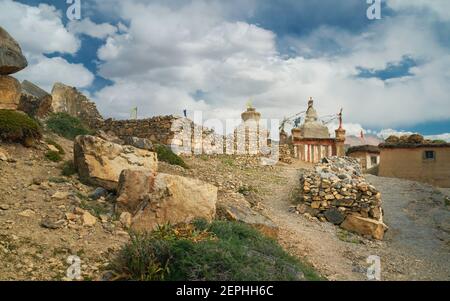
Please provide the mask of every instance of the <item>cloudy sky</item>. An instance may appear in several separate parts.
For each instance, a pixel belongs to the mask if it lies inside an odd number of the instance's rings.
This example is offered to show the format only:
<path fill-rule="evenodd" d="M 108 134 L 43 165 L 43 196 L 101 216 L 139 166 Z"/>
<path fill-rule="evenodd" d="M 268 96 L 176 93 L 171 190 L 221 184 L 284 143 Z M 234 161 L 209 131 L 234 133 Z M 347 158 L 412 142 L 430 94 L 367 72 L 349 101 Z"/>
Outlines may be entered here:
<path fill-rule="evenodd" d="M 0 0 L 0 24 L 20 43 L 30 66 L 16 75 L 19 79 L 27 79 L 50 91 L 54 82 L 61 82 L 77 87 L 95 101 L 104 117 L 128 118 L 133 107 L 138 106 L 139 118 L 162 114 L 182 114 L 183 110 L 202 110 L 207 118 L 237 118 L 249 99 L 265 118 L 282 118 L 305 110 L 308 98 L 313 95 L 320 116 L 336 114 L 342 106 L 347 130 L 352 134 L 358 134 L 362 129 L 370 133 L 391 133 L 397 131 L 419 132 L 450 139 L 450 32 L 450 0 L 387 0 L 382 2 L 382 20 L 368 20 L 366 0 L 276 0 L 81 0 L 81 20 L 70 21 L 65 14 L 69 4 L 64 0 Z"/>

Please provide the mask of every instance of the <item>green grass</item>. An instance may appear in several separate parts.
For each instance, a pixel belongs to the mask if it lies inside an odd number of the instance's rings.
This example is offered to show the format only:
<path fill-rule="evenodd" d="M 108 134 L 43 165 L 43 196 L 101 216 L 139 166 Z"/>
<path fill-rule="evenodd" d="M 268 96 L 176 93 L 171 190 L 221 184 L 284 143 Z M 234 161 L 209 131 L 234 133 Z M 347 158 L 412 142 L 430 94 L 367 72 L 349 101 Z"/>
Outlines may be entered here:
<path fill-rule="evenodd" d="M 222 158 L 222 160 L 221 160 L 223 165 L 229 166 L 232 167 L 236 164 L 235 163 L 233 159 L 228 157 L 224 157 L 226 158 Z"/>
<path fill-rule="evenodd" d="M 92 214 L 97 217 L 100 217 L 100 215 L 106 215 L 110 213 L 110 210 L 104 206 L 100 203 L 96 201 L 81 200 L 80 207 L 81 208 L 88 211 Z"/>
<path fill-rule="evenodd" d="M 347 231 L 342 229 L 338 229 L 337 232 L 337 237 L 342 241 L 355 244 L 359 244 L 363 242 L 355 235 Z"/>
<path fill-rule="evenodd" d="M 25 114 L 16 111 L 8 110 L 0 110 L 0 140 L 8 142 L 14 142 L 21 143 L 27 146 L 31 145 L 32 141 L 42 138 L 41 129 L 38 123 L 34 120 Z"/>
<path fill-rule="evenodd" d="M 239 186 L 238 193 L 239 193 L 246 196 L 252 193 L 253 192 L 257 193 L 258 192 L 257 189 L 251 186 L 241 186 L 240 188 Z"/>
<path fill-rule="evenodd" d="M 112 264 L 111 269 L 123 280 L 138 280 L 151 281 L 155 280 L 182 281 L 256 281 L 298 280 L 304 275 L 307 280 L 323 280 L 312 268 L 286 253 L 276 241 L 265 236 L 249 226 L 240 223 L 221 221 L 215 221 L 211 225 L 201 220 L 193 224 L 175 227 L 166 225 L 151 233 L 141 234 L 132 233 L 130 242 L 123 247 L 118 256 Z"/>
<path fill-rule="evenodd" d="M 77 173 L 76 167 L 75 166 L 73 160 L 68 160 L 63 163 L 61 167 L 61 174 L 64 176 L 69 177 Z"/>
<path fill-rule="evenodd" d="M 87 135 L 92 134 L 92 131 L 87 127 L 77 118 L 70 115 L 66 113 L 57 113 L 50 115 L 46 122 L 47 127 L 53 132 L 67 139 L 73 140 L 76 136 L 81 135 Z"/>
<path fill-rule="evenodd" d="M 156 145 L 156 151 L 158 156 L 158 160 L 161 161 L 168 163 L 172 165 L 177 165 L 187 169 L 188 167 L 187 165 L 182 158 L 173 152 L 168 146 L 162 145 Z"/>
<path fill-rule="evenodd" d="M 55 162 L 59 162 L 63 160 L 63 159 L 59 152 L 53 151 L 48 151 L 45 153 L 45 157 L 50 161 Z"/>

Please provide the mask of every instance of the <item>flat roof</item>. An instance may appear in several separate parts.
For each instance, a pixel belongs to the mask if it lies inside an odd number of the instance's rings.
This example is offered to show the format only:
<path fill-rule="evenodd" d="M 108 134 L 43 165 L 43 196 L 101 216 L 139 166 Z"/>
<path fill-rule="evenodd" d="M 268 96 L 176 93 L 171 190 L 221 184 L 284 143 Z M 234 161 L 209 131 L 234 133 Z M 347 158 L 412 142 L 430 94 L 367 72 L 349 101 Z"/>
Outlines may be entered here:
<path fill-rule="evenodd" d="M 407 143 L 391 143 L 393 144 L 387 143 L 383 143 L 379 145 L 380 150 L 381 149 L 388 149 L 401 148 L 405 149 L 418 148 L 450 148 L 450 143 L 434 143 L 436 144 L 430 143 L 423 143 L 419 144 Z"/>

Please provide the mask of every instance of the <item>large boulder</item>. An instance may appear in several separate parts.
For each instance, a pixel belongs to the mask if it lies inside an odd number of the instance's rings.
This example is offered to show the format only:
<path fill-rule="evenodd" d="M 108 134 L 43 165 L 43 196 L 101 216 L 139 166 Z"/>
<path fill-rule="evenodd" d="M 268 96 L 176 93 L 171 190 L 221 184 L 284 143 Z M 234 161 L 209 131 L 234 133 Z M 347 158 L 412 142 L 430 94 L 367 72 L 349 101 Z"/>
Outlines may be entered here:
<path fill-rule="evenodd" d="M 21 93 L 21 86 L 19 81 L 12 77 L 8 76 L 0 76 L 0 109 L 15 110 L 17 109 L 19 104 Z"/>
<path fill-rule="evenodd" d="M 158 164 L 156 153 L 140 149 L 130 146 L 124 146 L 110 142 L 94 136 L 79 136 L 75 138 L 74 147 L 74 161 L 81 180 L 88 184 L 102 187 L 109 190 L 116 190 L 121 172 L 126 169 L 135 169 L 156 172 Z"/>
<path fill-rule="evenodd" d="M 242 194 L 238 193 L 232 193 L 221 198 L 217 205 L 217 213 L 220 218 L 233 221 L 244 223 L 258 230 L 265 235 L 274 238 L 278 237 L 279 228 L 271 219 L 264 214 L 251 208 L 250 204 Z"/>
<path fill-rule="evenodd" d="M 214 186 L 196 179 L 194 179 L 160 173 L 156 174 L 148 171 L 140 170 L 124 170 L 121 175 L 116 204 L 116 208 L 119 213 L 129 212 L 132 216 L 131 224 L 131 228 L 136 231 L 151 231 L 159 225 L 184 223 L 188 223 L 197 218 L 202 218 L 210 222 L 215 217 L 217 196 L 218 189 Z"/>
<path fill-rule="evenodd" d="M 33 117 L 40 119 L 42 119 L 49 115 L 52 111 L 52 96 L 48 93 L 39 87 L 26 80 L 22 82 L 21 87 L 22 90 L 19 104 L 18 109 L 24 112 Z"/>
<path fill-rule="evenodd" d="M 342 224 L 340 225 L 343 229 L 360 234 L 361 235 L 369 236 L 373 238 L 378 240 L 382 240 L 384 236 L 385 231 L 389 228 L 381 221 L 376 220 L 362 217 L 357 215 L 350 214 L 346 218 Z"/>
<path fill-rule="evenodd" d="M 52 108 L 55 113 L 66 113 L 74 117 L 77 117 L 91 128 L 100 128 L 103 123 L 103 119 L 96 107 L 95 103 L 91 101 L 75 88 L 57 82 L 52 89 Z"/>
<path fill-rule="evenodd" d="M 28 64 L 26 59 L 23 55 L 20 47 L 18 43 L 0 26 L 0 75 L 7 75 L 15 73 L 25 68 Z"/>

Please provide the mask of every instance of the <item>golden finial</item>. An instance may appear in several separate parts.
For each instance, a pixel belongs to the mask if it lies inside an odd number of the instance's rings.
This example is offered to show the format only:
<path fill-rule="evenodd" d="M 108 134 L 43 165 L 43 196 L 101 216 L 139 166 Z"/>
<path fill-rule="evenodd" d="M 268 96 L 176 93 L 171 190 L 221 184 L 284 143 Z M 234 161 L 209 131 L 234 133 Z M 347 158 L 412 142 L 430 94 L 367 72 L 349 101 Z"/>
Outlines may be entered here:
<path fill-rule="evenodd" d="M 253 108 L 252 107 L 252 101 L 250 98 L 247 102 L 247 109 Z"/>

